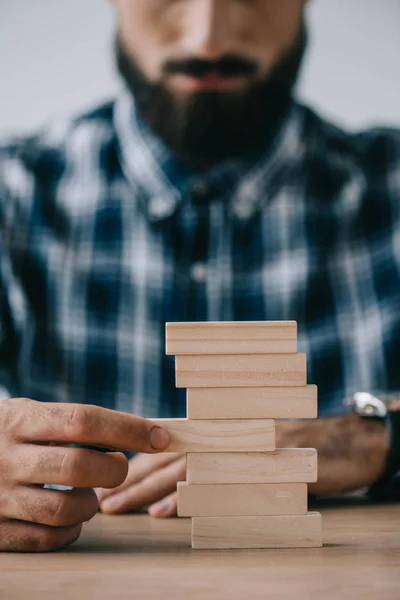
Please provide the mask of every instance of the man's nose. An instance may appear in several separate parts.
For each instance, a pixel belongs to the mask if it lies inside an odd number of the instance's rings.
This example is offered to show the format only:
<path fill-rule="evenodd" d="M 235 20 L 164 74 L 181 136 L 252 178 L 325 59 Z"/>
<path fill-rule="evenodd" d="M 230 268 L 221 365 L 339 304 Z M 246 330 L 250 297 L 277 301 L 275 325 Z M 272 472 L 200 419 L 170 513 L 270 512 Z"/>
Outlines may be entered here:
<path fill-rule="evenodd" d="M 229 4 L 230 0 L 193 0 L 188 6 L 187 17 L 185 21 L 184 43 L 186 54 L 207 60 L 215 60 L 230 52 L 232 40 L 229 30 Z"/>

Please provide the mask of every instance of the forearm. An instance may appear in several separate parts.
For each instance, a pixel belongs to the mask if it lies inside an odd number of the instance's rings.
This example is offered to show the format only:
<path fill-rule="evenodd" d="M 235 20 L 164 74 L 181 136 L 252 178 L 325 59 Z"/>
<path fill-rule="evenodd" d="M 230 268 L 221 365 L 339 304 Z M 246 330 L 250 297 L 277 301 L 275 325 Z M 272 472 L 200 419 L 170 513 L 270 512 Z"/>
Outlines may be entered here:
<path fill-rule="evenodd" d="M 277 447 L 305 447 L 316 448 L 318 452 L 318 482 L 309 486 L 310 494 L 326 494 L 346 492 L 368 487 L 378 480 L 384 472 L 389 445 L 389 435 L 383 422 L 373 419 L 364 419 L 355 415 L 347 415 L 338 417 L 311 421 L 282 422 L 277 425 Z"/>

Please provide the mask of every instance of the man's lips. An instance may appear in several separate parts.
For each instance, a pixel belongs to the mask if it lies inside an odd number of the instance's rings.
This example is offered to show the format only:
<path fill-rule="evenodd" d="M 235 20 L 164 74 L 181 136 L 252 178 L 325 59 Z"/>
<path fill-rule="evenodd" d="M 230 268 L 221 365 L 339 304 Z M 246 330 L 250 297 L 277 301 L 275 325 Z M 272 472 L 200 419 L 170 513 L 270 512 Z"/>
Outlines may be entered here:
<path fill-rule="evenodd" d="M 183 74 L 176 74 L 174 77 L 175 82 L 181 87 L 191 90 L 224 90 L 238 88 L 243 82 L 243 76 L 238 76 L 222 77 L 216 74 L 210 73 L 202 76 L 194 76 Z"/>

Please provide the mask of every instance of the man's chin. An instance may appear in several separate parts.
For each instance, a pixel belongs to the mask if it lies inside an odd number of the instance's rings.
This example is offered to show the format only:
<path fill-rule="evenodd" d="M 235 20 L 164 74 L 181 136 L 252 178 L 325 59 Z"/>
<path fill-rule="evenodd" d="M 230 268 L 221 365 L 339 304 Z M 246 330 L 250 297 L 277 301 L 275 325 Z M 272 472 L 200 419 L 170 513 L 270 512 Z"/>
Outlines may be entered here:
<path fill-rule="evenodd" d="M 119 39 L 116 46 L 118 70 L 134 97 L 139 114 L 151 129 L 175 155 L 192 167 L 203 169 L 219 164 L 224 161 L 262 152 L 273 138 L 291 103 L 292 91 L 297 79 L 306 45 L 306 33 L 304 28 L 297 43 L 276 67 L 274 72 L 260 80 L 257 76 L 225 77 L 213 75 L 190 77 L 177 73 L 165 75 L 160 82 L 149 81 Z"/>

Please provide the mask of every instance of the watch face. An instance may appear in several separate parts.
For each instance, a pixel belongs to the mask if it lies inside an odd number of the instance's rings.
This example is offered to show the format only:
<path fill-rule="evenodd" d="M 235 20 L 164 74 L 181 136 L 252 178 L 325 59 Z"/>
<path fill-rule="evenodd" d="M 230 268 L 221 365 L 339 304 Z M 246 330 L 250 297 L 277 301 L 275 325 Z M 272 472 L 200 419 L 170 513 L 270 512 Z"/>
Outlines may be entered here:
<path fill-rule="evenodd" d="M 387 409 L 385 404 L 382 399 L 368 392 L 356 392 L 352 397 L 348 405 L 355 413 L 361 416 L 366 417 L 385 418 L 387 414 Z"/>

